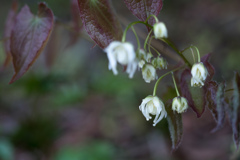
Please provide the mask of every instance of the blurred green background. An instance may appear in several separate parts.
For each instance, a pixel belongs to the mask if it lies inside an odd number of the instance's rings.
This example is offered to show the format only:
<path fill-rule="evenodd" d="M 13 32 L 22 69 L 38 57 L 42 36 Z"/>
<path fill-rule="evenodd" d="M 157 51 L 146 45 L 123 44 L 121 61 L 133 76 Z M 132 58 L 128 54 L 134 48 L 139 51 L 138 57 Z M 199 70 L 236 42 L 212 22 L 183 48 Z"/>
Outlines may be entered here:
<path fill-rule="evenodd" d="M 73 33 L 65 27 L 71 24 L 70 0 L 47 0 L 46 2 L 53 11 L 56 18 L 62 22 L 57 24 L 49 44 L 35 63 L 21 79 L 10 85 L 7 85 L 13 74 L 13 68 L 12 64 L 0 72 L 0 160 L 113 160 L 184 160 L 216 160 L 237 159 L 239 154 L 235 150 L 228 121 L 223 129 L 215 133 L 209 133 L 216 125 L 208 109 L 199 120 L 190 108 L 183 116 L 184 135 L 181 145 L 177 151 L 171 153 L 171 142 L 166 119 L 162 120 L 156 127 L 152 127 L 152 122 L 147 122 L 138 107 L 142 99 L 151 94 L 154 83 L 146 84 L 141 76 L 141 72 L 137 72 L 133 79 L 129 79 L 119 66 L 120 75 L 115 76 L 108 69 L 108 62 L 106 54 L 90 40 L 84 31 L 79 36 L 75 44 L 70 44 Z M 199 47 L 201 55 L 212 53 L 211 62 L 216 69 L 215 80 L 220 81 L 227 80 L 229 85 L 233 76 L 233 71 L 240 71 L 239 63 L 240 57 L 240 0 L 185 0 L 173 1 L 165 0 L 163 8 L 158 18 L 166 23 L 170 37 L 177 45 L 181 49 L 193 44 Z M 137 20 L 128 10 L 122 1 L 112 0 L 114 8 L 123 28 L 129 23 Z M 11 6 L 11 1 L 1 0 L 0 11 L 0 37 L 3 38 L 4 26 L 8 12 Z M 157 94 L 161 97 L 172 84 L 170 79 L 166 78 L 161 82 Z M 19 0 L 20 7 L 27 3 L 33 12 L 37 13 L 37 0 Z M 147 32 L 146 27 L 137 24 L 136 28 L 143 42 Z M 178 59 L 175 55 L 164 55 L 172 65 L 176 64 Z M 0 47 L 0 65 L 4 62 L 5 55 L 2 41 Z M 136 45 L 133 34 L 129 32 L 127 39 Z M 173 56 L 175 61 L 171 60 Z"/>

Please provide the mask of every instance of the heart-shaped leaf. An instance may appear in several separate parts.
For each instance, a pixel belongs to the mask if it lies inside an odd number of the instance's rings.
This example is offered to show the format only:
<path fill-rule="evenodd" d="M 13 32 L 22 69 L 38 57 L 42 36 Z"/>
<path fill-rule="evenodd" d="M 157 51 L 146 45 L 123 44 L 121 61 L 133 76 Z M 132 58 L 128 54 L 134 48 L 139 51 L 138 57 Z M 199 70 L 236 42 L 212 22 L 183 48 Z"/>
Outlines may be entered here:
<path fill-rule="evenodd" d="M 45 45 L 52 31 L 54 19 L 52 11 L 47 7 L 45 3 L 40 3 L 38 9 L 38 13 L 36 16 L 32 14 L 28 6 L 26 5 L 23 7 L 16 17 L 16 21 L 11 35 L 10 45 L 13 62 L 15 73 L 10 82 L 12 83 L 21 77 L 25 73 L 38 57 Z"/>
<path fill-rule="evenodd" d="M 115 40 L 121 40 L 122 34 L 122 30 L 120 24 L 117 19 L 114 13 L 110 4 L 109 0 L 78 0 L 79 4 L 80 16 L 87 32 L 91 38 L 93 40 L 102 48 L 104 48 L 108 46 L 110 42 L 114 41 Z"/>
<path fill-rule="evenodd" d="M 176 150 L 179 146 L 181 142 L 183 133 L 183 132 L 182 115 L 177 113 L 173 111 L 171 106 L 172 104 L 172 100 L 169 100 L 166 104 L 167 118 L 170 134 L 172 142 L 172 150 Z"/>
<path fill-rule="evenodd" d="M 214 69 L 213 65 L 210 64 L 209 61 L 211 54 L 209 53 L 207 54 L 201 58 L 201 63 L 202 61 L 205 67 L 206 67 L 208 71 L 208 75 L 206 81 L 205 79 L 205 83 L 206 83 L 212 80 L 213 77 L 215 73 L 215 69 Z"/>
<path fill-rule="evenodd" d="M 15 20 L 16 14 L 17 16 L 18 3 L 15 1 L 13 1 L 10 11 L 9 11 L 5 25 L 4 36 L 4 37 L 8 40 L 4 41 L 4 47 L 6 55 L 6 59 L 5 59 L 3 67 L 5 67 L 9 64 L 11 60 L 10 43 L 10 38 L 12 30 L 14 26 Z"/>
<path fill-rule="evenodd" d="M 163 4 L 163 0 L 124 0 L 125 3 L 127 7 L 132 13 L 132 14 L 136 16 L 139 20 L 144 21 L 148 18 L 148 16 L 152 14 L 153 15 L 157 16 L 160 12 L 162 8 Z M 152 17 L 148 20 L 148 24 L 153 25 L 155 23 L 155 19 Z"/>

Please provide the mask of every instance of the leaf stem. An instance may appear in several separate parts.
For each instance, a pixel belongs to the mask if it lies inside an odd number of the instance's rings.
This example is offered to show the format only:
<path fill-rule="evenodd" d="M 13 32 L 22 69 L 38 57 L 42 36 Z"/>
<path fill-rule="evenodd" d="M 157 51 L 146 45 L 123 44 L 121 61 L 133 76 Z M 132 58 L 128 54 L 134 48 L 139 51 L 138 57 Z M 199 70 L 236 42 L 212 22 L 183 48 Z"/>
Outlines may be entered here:
<path fill-rule="evenodd" d="M 183 55 L 171 41 L 167 38 L 165 38 L 161 39 L 161 40 L 166 43 L 171 47 L 172 47 L 172 49 L 176 51 L 178 54 L 190 68 L 191 66 L 191 65 L 188 61 Z"/>
<path fill-rule="evenodd" d="M 172 73 L 172 77 L 176 91 L 178 98 L 180 96 L 176 83 L 173 72 L 170 73 Z"/>
<path fill-rule="evenodd" d="M 144 45 L 144 49 L 146 52 L 146 48 L 148 40 L 153 30 L 151 30 L 148 34 L 145 40 Z"/>
<path fill-rule="evenodd" d="M 156 94 L 156 91 L 160 81 L 162 81 L 160 80 L 169 74 L 171 74 L 171 73 L 181 69 L 185 67 L 185 65 L 180 67 L 179 67 L 172 70 L 166 73 L 159 78 L 155 84 L 153 92 L 153 96 L 157 95 Z"/>
<path fill-rule="evenodd" d="M 0 39 L 0 42 L 4 42 L 10 39 L 10 37 L 8 37 Z"/>
<path fill-rule="evenodd" d="M 148 22 L 148 21 L 152 16 L 155 20 L 157 24 L 159 21 L 157 17 L 155 17 L 157 16 L 152 14 L 150 15 L 149 15 L 145 21 L 145 23 Z"/>
<path fill-rule="evenodd" d="M 122 42 L 125 42 L 126 38 L 127 30 L 128 32 L 129 28 L 136 24 L 141 23 L 151 28 L 154 28 L 152 26 L 145 22 L 140 21 L 136 21 L 131 23 L 125 28 L 122 38 Z"/>
<path fill-rule="evenodd" d="M 138 50 L 139 50 L 141 46 L 140 43 L 139 39 L 135 30 L 133 26 L 131 28 L 136 38 L 138 46 Z"/>

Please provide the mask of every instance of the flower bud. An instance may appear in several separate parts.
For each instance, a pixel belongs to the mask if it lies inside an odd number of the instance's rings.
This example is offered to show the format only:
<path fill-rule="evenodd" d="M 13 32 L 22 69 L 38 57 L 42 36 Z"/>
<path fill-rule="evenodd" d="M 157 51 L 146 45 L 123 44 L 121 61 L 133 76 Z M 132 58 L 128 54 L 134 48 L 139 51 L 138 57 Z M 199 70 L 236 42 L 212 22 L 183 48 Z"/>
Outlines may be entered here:
<path fill-rule="evenodd" d="M 173 99 L 172 106 L 172 110 L 178 112 L 178 113 L 182 113 L 186 111 L 188 107 L 188 104 L 186 98 L 182 97 L 176 97 Z"/>
<path fill-rule="evenodd" d="M 192 76 L 191 81 L 191 86 L 196 87 L 200 87 L 204 86 L 204 83 L 207 77 L 208 73 L 207 69 L 206 68 L 202 62 L 198 63 L 195 63 L 192 67 L 191 72 Z"/>
<path fill-rule="evenodd" d="M 162 22 L 157 22 L 159 23 L 156 23 L 153 25 L 153 29 L 154 33 L 156 39 L 167 38 L 168 36 L 167 29 L 164 23 Z"/>
<path fill-rule="evenodd" d="M 142 73 L 143 79 L 144 79 L 146 83 L 150 83 L 151 81 L 156 79 L 157 78 L 156 69 L 150 64 L 145 64 L 142 69 Z"/>
<path fill-rule="evenodd" d="M 168 63 L 167 63 L 166 59 L 165 59 L 161 56 L 158 57 L 153 59 L 152 64 L 155 68 L 162 69 L 167 69 L 167 67 Z"/>
<path fill-rule="evenodd" d="M 165 109 L 164 103 L 156 96 L 149 96 L 142 100 L 141 106 L 140 104 L 139 108 L 141 112 L 142 112 L 145 117 L 147 121 L 152 118 L 150 115 L 150 114 L 155 115 L 155 118 L 153 122 L 153 126 L 157 126 L 155 125 L 165 117 L 167 116 L 167 113 Z"/>
<path fill-rule="evenodd" d="M 109 62 L 109 70 L 112 70 L 115 75 L 119 74 L 118 73 L 117 68 L 117 62 L 121 64 L 122 65 L 127 65 L 127 70 L 126 70 L 129 75 L 130 78 L 132 78 L 136 70 L 137 66 L 136 53 L 135 55 L 134 47 L 131 43 L 125 42 L 114 41 L 110 43 L 104 50 L 107 54 L 107 55 Z"/>

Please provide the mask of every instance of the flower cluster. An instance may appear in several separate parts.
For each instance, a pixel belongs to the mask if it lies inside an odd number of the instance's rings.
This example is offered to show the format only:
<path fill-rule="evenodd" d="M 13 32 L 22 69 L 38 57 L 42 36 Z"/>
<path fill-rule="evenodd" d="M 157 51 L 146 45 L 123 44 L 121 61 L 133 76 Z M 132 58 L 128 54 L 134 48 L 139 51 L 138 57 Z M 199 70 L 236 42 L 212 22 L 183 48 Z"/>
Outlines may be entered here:
<path fill-rule="evenodd" d="M 161 79 L 165 76 L 174 72 L 172 71 L 165 74 L 158 79 L 158 75 L 157 74 L 157 70 L 167 69 L 168 64 L 166 60 L 151 44 L 152 38 L 159 39 L 167 43 L 172 43 L 167 40 L 168 34 L 166 26 L 163 22 L 159 22 L 157 18 L 155 17 L 156 22 L 153 26 L 153 30 L 148 34 L 144 44 L 144 49 L 142 49 L 136 33 L 133 28 L 132 28 L 138 41 L 138 47 L 135 51 L 133 44 L 125 41 L 127 30 L 125 30 L 122 41 L 114 41 L 109 44 L 104 50 L 107 54 L 109 62 L 108 68 L 116 75 L 118 74 L 117 63 L 125 67 L 130 79 L 134 77 L 133 76 L 137 69 L 141 70 L 144 81 L 148 83 L 157 79 L 157 81 L 154 87 L 153 95 L 148 96 L 142 100 L 142 102 L 139 108 L 142 113 L 147 121 L 151 119 L 151 115 L 155 117 L 153 121 L 153 127 L 165 117 L 167 117 L 167 112 L 164 104 L 162 100 L 156 96 L 156 89 Z M 197 51 L 198 55 L 198 63 L 193 64 L 191 71 L 192 76 L 191 81 L 191 86 L 196 87 L 203 87 L 208 74 L 208 72 L 206 68 L 200 60 L 199 50 L 195 47 Z M 188 102 L 186 98 L 180 96 L 177 87 L 174 76 L 172 73 L 173 80 L 177 95 L 172 101 L 172 111 L 181 114 L 188 109 Z M 153 50 L 158 54 L 155 57 L 151 50 Z M 153 31 L 154 35 L 155 36 L 151 36 Z M 128 30 L 131 26 L 127 27 Z M 148 44 L 148 49 L 146 48 Z"/>

